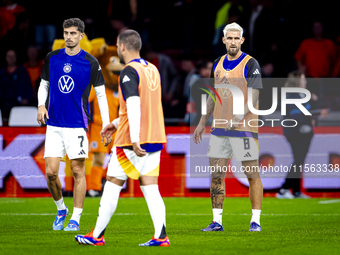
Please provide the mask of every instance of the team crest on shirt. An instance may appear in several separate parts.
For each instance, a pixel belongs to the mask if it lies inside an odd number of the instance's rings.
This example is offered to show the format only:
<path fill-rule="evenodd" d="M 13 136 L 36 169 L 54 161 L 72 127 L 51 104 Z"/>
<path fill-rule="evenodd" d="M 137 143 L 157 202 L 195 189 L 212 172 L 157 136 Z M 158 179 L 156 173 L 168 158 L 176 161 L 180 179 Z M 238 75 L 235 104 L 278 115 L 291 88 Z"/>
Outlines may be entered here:
<path fill-rule="evenodd" d="M 66 63 L 64 66 L 63 70 L 65 73 L 69 73 L 72 69 L 71 68 L 72 65 L 70 63 Z"/>
<path fill-rule="evenodd" d="M 147 83 L 150 90 L 153 91 L 157 89 L 158 87 L 157 79 L 157 75 L 155 71 L 153 71 L 155 70 L 149 67 L 147 67 L 146 69 L 145 67 L 145 72 L 147 79 Z"/>
<path fill-rule="evenodd" d="M 220 88 L 219 87 L 218 92 L 221 97 L 225 99 L 229 98 L 232 94 L 230 90 L 225 88 Z"/>
<path fill-rule="evenodd" d="M 221 71 L 219 70 L 218 70 L 215 75 L 215 78 L 218 79 L 220 78 Z"/>

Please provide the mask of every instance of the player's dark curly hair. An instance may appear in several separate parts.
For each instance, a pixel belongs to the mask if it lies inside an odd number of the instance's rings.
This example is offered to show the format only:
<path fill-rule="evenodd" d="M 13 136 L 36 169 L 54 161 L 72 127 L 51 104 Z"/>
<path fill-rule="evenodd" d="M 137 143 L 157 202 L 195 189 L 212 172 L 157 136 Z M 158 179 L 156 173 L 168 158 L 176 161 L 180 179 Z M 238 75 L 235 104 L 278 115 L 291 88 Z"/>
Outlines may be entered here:
<path fill-rule="evenodd" d="M 63 23 L 63 28 L 76 27 L 78 28 L 76 29 L 82 33 L 84 33 L 85 29 L 85 25 L 83 21 L 78 18 L 72 18 L 65 20 Z"/>
<path fill-rule="evenodd" d="M 118 36 L 118 40 L 120 44 L 124 44 L 128 50 L 139 51 L 141 50 L 142 44 L 141 38 L 138 32 L 134 30 L 130 29 L 125 31 Z"/>

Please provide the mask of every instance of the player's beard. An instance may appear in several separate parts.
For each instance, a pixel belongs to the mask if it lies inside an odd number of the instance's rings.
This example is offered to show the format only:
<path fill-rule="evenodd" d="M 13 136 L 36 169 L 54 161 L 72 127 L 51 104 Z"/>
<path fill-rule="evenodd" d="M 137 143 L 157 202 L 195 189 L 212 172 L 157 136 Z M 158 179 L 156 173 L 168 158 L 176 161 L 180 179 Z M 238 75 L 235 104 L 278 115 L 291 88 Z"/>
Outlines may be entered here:
<path fill-rule="evenodd" d="M 122 55 L 120 51 L 118 49 L 117 53 L 118 53 L 119 60 L 121 64 L 125 65 L 125 62 Z"/>
<path fill-rule="evenodd" d="M 231 56 L 236 56 L 238 53 L 240 49 L 241 48 L 238 48 L 237 46 L 234 48 L 229 47 L 228 54 Z"/>
<path fill-rule="evenodd" d="M 80 42 L 76 43 L 72 45 L 67 45 L 65 42 L 65 46 L 70 49 L 72 49 L 76 47 L 79 43 Z"/>

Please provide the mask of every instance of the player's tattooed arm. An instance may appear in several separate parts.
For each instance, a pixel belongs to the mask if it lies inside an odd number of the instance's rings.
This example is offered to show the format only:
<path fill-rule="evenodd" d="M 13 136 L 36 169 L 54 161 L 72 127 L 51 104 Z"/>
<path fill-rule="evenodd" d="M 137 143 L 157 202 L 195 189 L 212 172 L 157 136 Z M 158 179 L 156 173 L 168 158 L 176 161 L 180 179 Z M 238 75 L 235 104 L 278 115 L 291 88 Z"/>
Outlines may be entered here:
<path fill-rule="evenodd" d="M 201 120 L 200 118 L 200 123 L 198 124 L 205 126 L 205 124 L 206 124 L 213 113 L 215 104 L 214 103 L 213 99 L 210 97 L 208 97 L 207 104 L 207 113 L 206 115 L 202 115 Z"/>
<path fill-rule="evenodd" d="M 201 140 L 202 142 L 202 135 L 205 129 L 205 126 L 209 119 L 213 113 L 214 109 L 214 100 L 210 97 L 208 97 L 207 104 L 207 113 L 206 115 L 202 115 L 199 123 L 193 134 L 193 139 L 196 144 L 200 143 Z"/>
<path fill-rule="evenodd" d="M 259 97 L 259 90 L 257 89 L 252 89 L 252 104 L 254 108 L 256 107 Z M 250 110 L 248 106 L 248 103 L 246 103 L 244 107 L 245 109 L 245 111 L 244 116 L 248 115 L 250 112 Z"/>

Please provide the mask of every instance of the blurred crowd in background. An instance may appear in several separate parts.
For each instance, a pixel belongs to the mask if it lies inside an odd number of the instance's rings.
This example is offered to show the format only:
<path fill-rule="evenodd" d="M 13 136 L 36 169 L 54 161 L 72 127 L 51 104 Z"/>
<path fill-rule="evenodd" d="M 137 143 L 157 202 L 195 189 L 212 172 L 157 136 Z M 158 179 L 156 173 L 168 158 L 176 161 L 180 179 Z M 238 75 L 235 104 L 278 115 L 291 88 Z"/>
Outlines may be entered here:
<path fill-rule="evenodd" d="M 237 22 L 243 27 L 245 40 L 241 50 L 257 59 L 262 69 L 262 77 L 267 78 L 286 77 L 291 71 L 299 70 L 316 81 L 308 87 L 318 98 L 322 108 L 327 108 L 332 111 L 340 111 L 340 86 L 333 82 L 321 82 L 322 78 L 340 77 L 340 30 L 335 22 L 337 11 L 332 1 L 264 0 L 216 0 L 212 1 L 190 0 L 117 0 L 52 2 L 42 0 L 30 1 L 1 0 L 0 8 L 0 107 L 4 124 L 6 123 L 11 107 L 23 105 L 37 106 L 37 91 L 40 81 L 40 75 L 46 54 L 51 51 L 54 40 L 63 38 L 62 22 L 68 18 L 77 17 L 85 21 L 85 32 L 89 40 L 103 37 L 107 45 L 115 45 L 118 34 L 129 28 L 137 30 L 141 35 L 143 43 L 141 56 L 158 67 L 162 80 L 162 95 L 165 119 L 168 125 L 188 124 L 187 114 L 192 110 L 189 103 L 192 78 L 209 78 L 213 61 L 218 57 L 226 53 L 222 40 L 225 25 L 232 22 Z M 271 95 L 271 89 L 269 84 L 270 90 L 264 91 L 263 95 Z M 271 104 L 270 99 L 268 105 L 262 104 L 267 110 Z"/>

